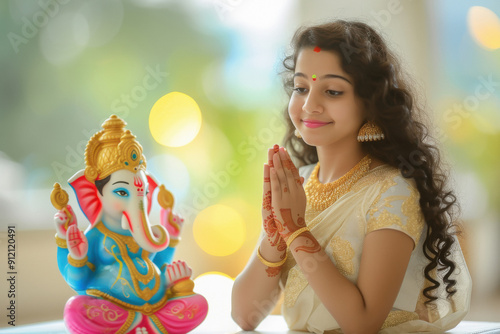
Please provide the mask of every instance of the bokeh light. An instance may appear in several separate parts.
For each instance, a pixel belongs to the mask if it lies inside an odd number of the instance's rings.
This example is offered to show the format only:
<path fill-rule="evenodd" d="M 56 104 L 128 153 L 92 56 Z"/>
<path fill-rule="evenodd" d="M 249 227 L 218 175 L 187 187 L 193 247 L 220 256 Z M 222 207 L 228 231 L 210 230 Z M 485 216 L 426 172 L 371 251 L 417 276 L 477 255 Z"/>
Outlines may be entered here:
<path fill-rule="evenodd" d="M 251 245 L 254 246 L 262 230 L 261 202 L 256 202 L 244 200 L 240 197 L 236 196 L 229 196 L 220 200 L 219 204 L 225 205 L 232 208 L 238 212 L 244 219 L 246 228 L 245 235 L 246 241 L 252 240 Z"/>
<path fill-rule="evenodd" d="M 50 20 L 47 18 L 48 23 L 45 29 L 41 30 L 40 35 L 40 49 L 46 60 L 55 65 L 63 65 L 69 63 L 85 49 L 89 39 L 89 30 L 88 23 L 83 15 L 75 11 L 70 13 L 64 13 L 57 16 Z"/>
<path fill-rule="evenodd" d="M 197 135 L 201 126 L 202 118 L 200 109 L 196 101 L 186 94 L 178 92 L 172 92 L 161 97 L 152 107 L 149 118 L 149 127 L 152 135 L 156 142 L 167 147 L 180 147 L 185 145 L 192 141 Z"/>
<path fill-rule="evenodd" d="M 166 188 L 175 195 L 176 202 L 182 201 L 187 195 L 190 185 L 190 178 L 188 168 L 181 159 L 173 155 L 167 154 L 163 154 L 161 155 L 157 155 L 147 160 L 147 169 L 160 183 L 165 184 Z"/>
<path fill-rule="evenodd" d="M 479 6 L 474 6 L 469 9 L 467 17 L 467 21 L 470 33 L 480 45 L 488 49 L 496 49 L 500 48 L 500 19 L 494 12 L 487 8 Z"/>
<path fill-rule="evenodd" d="M 194 238 L 198 245 L 206 252 L 211 255 L 218 256 L 225 256 L 230 255 L 239 250 L 245 241 L 246 231 L 244 220 L 239 213 L 232 208 L 225 205 L 217 204 L 208 207 L 199 213 L 193 224 L 193 232 Z"/>
<path fill-rule="evenodd" d="M 204 296 L 207 300 L 209 307 L 207 316 L 203 323 L 197 328 L 197 332 L 213 332 L 213 328 L 217 328 L 219 333 L 223 333 L 228 332 L 232 333 L 238 331 L 238 326 L 234 323 L 227 320 L 230 319 L 231 307 L 231 295 L 232 287 L 234 282 L 232 278 L 225 274 L 220 272 L 207 272 L 194 279 L 195 285 L 194 291 Z"/>

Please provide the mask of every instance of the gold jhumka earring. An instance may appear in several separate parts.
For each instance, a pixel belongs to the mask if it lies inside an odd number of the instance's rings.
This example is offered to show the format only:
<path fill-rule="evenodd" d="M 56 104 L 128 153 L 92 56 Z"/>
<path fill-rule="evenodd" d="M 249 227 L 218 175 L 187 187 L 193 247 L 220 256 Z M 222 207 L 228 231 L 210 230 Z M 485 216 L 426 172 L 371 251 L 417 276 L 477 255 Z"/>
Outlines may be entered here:
<path fill-rule="evenodd" d="M 385 138 L 385 136 L 381 128 L 370 121 L 367 121 L 360 129 L 357 138 L 358 142 L 372 141 L 376 141 L 381 140 Z"/>
<path fill-rule="evenodd" d="M 294 132 L 294 133 L 296 137 L 300 139 L 301 138 L 302 138 L 298 130 L 296 128 Z"/>

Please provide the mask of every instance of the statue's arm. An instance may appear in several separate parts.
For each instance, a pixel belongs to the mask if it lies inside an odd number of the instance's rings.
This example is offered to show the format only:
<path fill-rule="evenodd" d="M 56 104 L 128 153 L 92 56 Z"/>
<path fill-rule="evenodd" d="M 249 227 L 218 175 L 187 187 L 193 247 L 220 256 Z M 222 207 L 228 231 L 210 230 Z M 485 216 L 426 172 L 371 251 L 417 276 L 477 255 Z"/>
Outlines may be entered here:
<path fill-rule="evenodd" d="M 165 209 L 161 207 L 160 212 L 160 223 L 167 231 L 169 236 L 170 242 L 168 247 L 164 250 L 155 254 L 153 261 L 160 269 L 164 264 L 170 264 L 172 263 L 176 248 L 180 240 L 180 234 L 183 226 L 184 220 L 181 216 L 173 212 L 172 212 L 170 208 Z"/>
<path fill-rule="evenodd" d="M 171 247 L 169 246 L 164 250 L 155 254 L 153 259 L 153 263 L 155 263 L 160 269 L 165 264 L 171 264 L 172 262 L 175 251 L 175 247 Z"/>
<path fill-rule="evenodd" d="M 71 233 L 76 234 L 78 245 L 74 240 L 68 241 L 71 245 L 58 244 L 57 256 L 58 266 L 61 273 L 70 287 L 76 291 L 86 290 L 90 279 L 91 279 L 95 270 L 96 252 L 94 247 L 99 236 L 95 229 L 89 231 L 86 236 L 73 225 L 68 228 L 68 236 Z M 72 252 L 67 248 L 72 246 Z M 68 240 L 72 240 L 71 236 Z"/>

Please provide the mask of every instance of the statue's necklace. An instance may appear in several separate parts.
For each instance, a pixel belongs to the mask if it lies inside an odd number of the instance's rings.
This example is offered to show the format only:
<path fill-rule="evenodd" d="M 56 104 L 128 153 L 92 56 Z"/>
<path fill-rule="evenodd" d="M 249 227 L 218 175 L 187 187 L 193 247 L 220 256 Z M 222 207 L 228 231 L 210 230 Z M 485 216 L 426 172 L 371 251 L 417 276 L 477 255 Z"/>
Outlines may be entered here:
<path fill-rule="evenodd" d="M 330 206 L 339 198 L 350 191 L 351 187 L 368 172 L 371 160 L 368 154 L 363 159 L 344 175 L 338 179 L 332 182 L 324 184 L 320 183 L 318 179 L 318 174 L 320 166 L 319 161 L 313 170 L 309 179 L 305 187 L 305 191 L 308 203 L 313 209 L 322 211 Z"/>
<path fill-rule="evenodd" d="M 137 282 L 139 281 L 145 285 L 149 283 L 154 276 L 156 279 L 156 286 L 159 281 L 158 274 L 154 268 L 154 265 L 148 256 L 148 252 L 142 249 L 141 255 L 142 263 L 137 256 L 136 258 L 137 264 L 132 260 L 127 250 L 127 247 L 134 253 L 138 251 L 139 247 L 132 236 L 125 236 L 110 230 L 102 222 L 95 226 L 105 237 L 109 237 L 114 240 L 118 247 L 122 258 L 129 270 L 136 291 L 141 291 Z M 147 269 L 146 274 L 141 274 L 136 267 L 138 265 Z M 106 251 L 111 255 L 115 256 L 113 252 L 105 247 Z M 102 243 L 105 244 L 105 238 Z M 155 291 L 158 289 L 155 285 Z"/>

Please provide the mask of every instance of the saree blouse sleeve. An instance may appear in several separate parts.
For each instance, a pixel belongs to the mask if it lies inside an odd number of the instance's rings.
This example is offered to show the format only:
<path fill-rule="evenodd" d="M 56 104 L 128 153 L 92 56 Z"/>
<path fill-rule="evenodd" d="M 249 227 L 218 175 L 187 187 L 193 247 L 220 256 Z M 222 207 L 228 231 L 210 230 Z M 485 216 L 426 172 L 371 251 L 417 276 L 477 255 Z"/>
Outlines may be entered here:
<path fill-rule="evenodd" d="M 425 226 L 425 220 L 419 204 L 420 195 L 413 179 L 407 179 L 399 175 L 383 181 L 382 186 L 378 195 L 368 210 L 366 217 L 366 234 L 379 229 L 392 229 L 400 231 L 412 238 L 416 246 L 418 243 Z"/>

